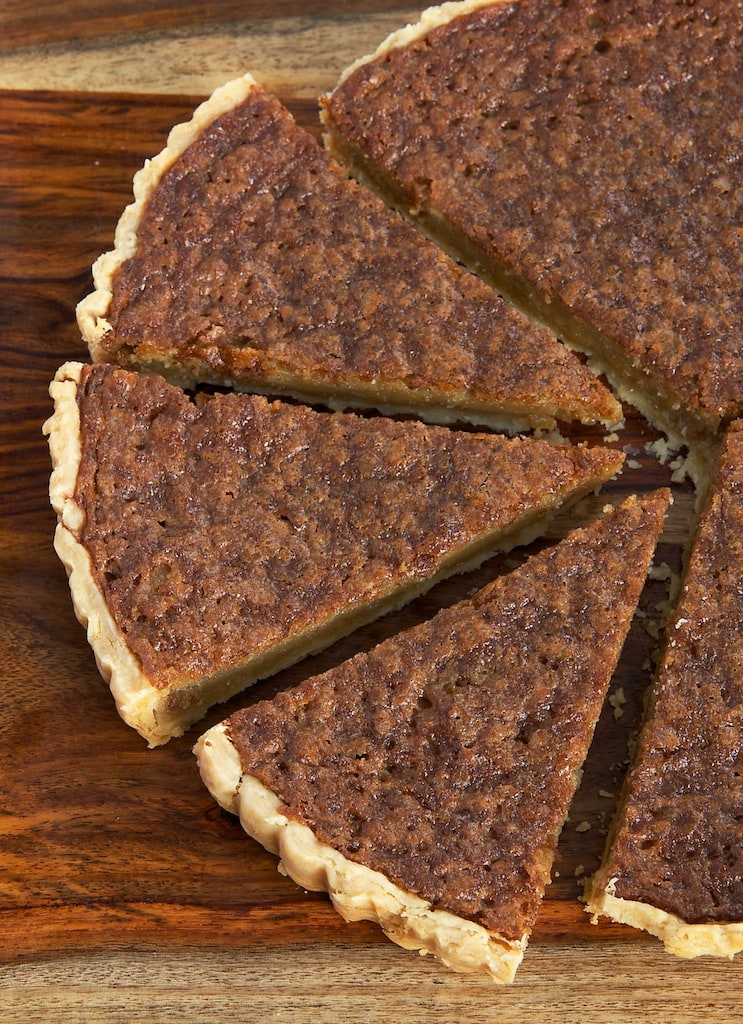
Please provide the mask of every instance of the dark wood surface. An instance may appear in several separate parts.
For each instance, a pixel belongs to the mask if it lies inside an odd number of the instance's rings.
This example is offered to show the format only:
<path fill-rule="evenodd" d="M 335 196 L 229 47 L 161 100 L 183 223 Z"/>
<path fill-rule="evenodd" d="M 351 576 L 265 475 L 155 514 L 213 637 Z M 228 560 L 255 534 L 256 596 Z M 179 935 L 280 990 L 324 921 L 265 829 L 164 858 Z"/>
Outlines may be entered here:
<path fill-rule="evenodd" d="M 3 50 L 14 58 L 27 45 L 34 65 L 42 42 L 76 38 L 60 22 L 58 5 L 9 3 L 1 17 L 9 29 L 0 47 L 0 233 L 2 516 L 0 522 L 1 672 L 0 763 L 0 1009 L 4 1021 L 27 1020 L 32 1007 L 43 1020 L 290 1020 L 414 1020 L 587 1021 L 739 1020 L 740 964 L 705 960 L 687 964 L 667 956 L 656 941 L 616 925 L 592 926 L 578 899 L 580 876 L 596 867 L 649 676 L 657 604 L 665 598 L 665 583 L 650 585 L 610 692 L 624 694 L 621 717 L 608 702 L 559 851 L 556 873 L 515 986 L 501 991 L 482 979 L 463 977 L 390 944 L 372 924 L 345 924 L 322 895 L 305 893 L 276 871 L 276 862 L 215 806 L 198 777 L 191 747 L 199 733 L 233 708 L 295 682 L 424 617 L 517 561 L 515 554 L 441 586 L 424 598 L 213 712 L 186 736 L 152 752 L 119 720 L 72 609 L 65 573 L 52 548 L 54 517 L 48 502 L 49 455 L 40 427 L 51 411 L 47 385 L 63 360 L 88 358 L 74 320 L 74 304 L 91 289 L 90 264 L 111 245 L 116 220 L 131 196 L 131 178 L 144 160 L 161 149 L 170 126 L 188 117 L 203 93 L 165 89 L 156 95 L 137 88 L 136 68 L 117 93 L 39 89 L 34 79 L 3 80 Z M 205 4 L 128 4 L 109 5 L 81 3 L 69 4 L 70 26 L 84 26 L 89 42 L 108 34 L 203 26 Z M 599 509 L 602 501 L 670 482 L 671 471 L 644 450 L 656 435 L 631 410 L 616 441 L 637 462 L 601 496 L 555 522 L 550 542 Z M 297 72 L 301 54 L 285 44 L 297 86 L 283 96 L 300 122 L 319 135 L 315 97 L 343 66 L 329 40 L 322 74 Z M 673 484 L 676 499 L 657 558 L 677 570 L 694 494 L 688 483 Z M 338 2 L 322 12 L 358 29 L 365 13 L 393 12 L 393 5 Z M 253 5 L 256 20 L 300 16 L 303 4 Z M 211 5 L 216 20 L 245 19 L 243 5 L 227 2 Z M 596 432 L 576 431 L 577 436 L 605 443 Z"/>

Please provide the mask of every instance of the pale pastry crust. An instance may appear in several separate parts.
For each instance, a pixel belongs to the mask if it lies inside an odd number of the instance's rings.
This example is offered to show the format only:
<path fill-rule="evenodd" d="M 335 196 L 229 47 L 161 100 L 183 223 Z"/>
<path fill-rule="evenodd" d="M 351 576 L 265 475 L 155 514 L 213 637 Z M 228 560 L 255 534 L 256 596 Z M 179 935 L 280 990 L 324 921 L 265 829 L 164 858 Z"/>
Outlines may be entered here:
<path fill-rule="evenodd" d="M 221 723 L 201 736 L 194 748 L 203 781 L 218 803 L 226 810 L 239 816 L 243 828 L 267 849 L 281 858 L 280 869 L 305 889 L 328 892 L 337 912 L 347 921 L 369 920 L 379 924 L 389 938 L 404 948 L 432 954 L 447 966 L 459 972 L 484 974 L 497 983 L 511 983 L 523 957 L 528 937 L 511 941 L 455 914 L 433 909 L 427 901 L 395 885 L 381 873 L 351 861 L 326 844 L 320 842 L 309 827 L 284 816 L 280 799 L 254 777 L 242 774 L 239 756 L 227 734 L 225 724 Z"/>
<path fill-rule="evenodd" d="M 116 227 L 113 250 L 102 254 L 95 262 L 92 269 L 94 290 L 78 304 L 76 314 L 79 327 L 94 360 L 102 362 L 105 358 L 105 347 L 102 343 L 103 336 L 112 328 L 106 319 L 112 298 L 112 278 L 118 267 L 135 253 L 137 246 L 137 231 L 143 211 L 151 194 L 165 173 L 211 122 L 246 99 L 257 84 L 253 77 L 247 73 L 214 91 L 210 97 L 197 107 L 190 121 L 177 124 L 170 131 L 165 148 L 156 156 L 146 162 L 133 178 L 134 202 L 126 207 Z"/>
<path fill-rule="evenodd" d="M 614 879 L 607 880 L 599 873 L 588 885 L 586 911 L 592 915 L 592 923 L 598 923 L 599 916 L 604 915 L 617 922 L 648 932 L 661 940 L 666 950 L 680 958 L 688 959 L 704 955 L 732 958 L 743 949 L 743 922 L 690 924 L 678 916 L 646 903 L 619 898 L 614 895 Z"/>
<path fill-rule="evenodd" d="M 120 716 L 153 744 L 164 742 L 178 725 L 167 705 L 167 694 L 156 691 L 147 680 L 112 617 L 101 592 L 95 581 L 88 552 L 78 539 L 84 520 L 84 513 L 73 497 L 81 458 L 79 414 L 76 399 L 82 365 L 68 362 L 62 366 L 48 389 L 55 402 L 55 413 L 44 423 L 43 432 L 48 435 L 53 468 L 50 480 L 50 501 L 58 516 L 54 539 L 55 550 L 66 569 L 75 613 L 85 630 L 99 670 L 109 685 Z"/>
<path fill-rule="evenodd" d="M 484 6 L 493 6 L 494 2 L 506 2 L 506 0 L 448 0 L 444 4 L 429 7 L 422 11 L 419 20 L 389 34 L 374 51 L 357 59 L 342 72 L 336 87 L 340 86 L 345 80 L 361 66 L 374 60 L 393 49 L 407 46 L 436 28 L 454 19 Z"/>

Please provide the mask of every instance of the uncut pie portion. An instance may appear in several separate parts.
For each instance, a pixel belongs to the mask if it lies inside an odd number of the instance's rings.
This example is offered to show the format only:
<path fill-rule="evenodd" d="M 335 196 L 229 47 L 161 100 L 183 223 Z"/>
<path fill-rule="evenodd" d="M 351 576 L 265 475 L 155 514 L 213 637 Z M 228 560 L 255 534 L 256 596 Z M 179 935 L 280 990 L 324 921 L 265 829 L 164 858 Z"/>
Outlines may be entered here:
<path fill-rule="evenodd" d="M 731 957 L 743 949 L 743 587 L 743 422 L 733 422 L 723 443 L 692 552 L 643 729 L 603 861 L 588 890 L 588 911 L 643 929 L 660 938 L 668 951 L 685 958 L 705 954 Z"/>
<path fill-rule="evenodd" d="M 46 425 L 53 464 L 49 498 L 59 517 L 54 546 L 68 570 L 75 607 L 123 718 L 153 745 L 181 733 L 210 706 L 424 592 L 448 574 L 473 567 L 492 553 L 535 538 L 560 506 L 597 488 L 621 469 L 624 455 L 615 451 L 552 446 L 545 442 L 460 431 L 390 418 L 326 412 L 238 393 L 191 398 L 156 375 L 141 375 L 105 364 L 64 364 L 51 386 L 56 410 Z"/>
<path fill-rule="evenodd" d="M 101 256 L 94 266 L 95 290 L 78 307 L 78 322 L 94 360 L 159 371 L 175 383 L 209 382 L 326 403 L 333 407 L 362 406 L 389 411 L 413 411 L 424 419 L 442 422 L 465 420 L 513 432 L 527 428 L 552 428 L 557 420 L 612 424 L 621 419 L 621 406 L 597 377 L 541 327 L 537 327 L 347 175 L 309 133 L 299 127 L 286 109 L 247 75 L 220 88 L 186 122 L 174 128 L 163 151 L 138 173 L 134 182 L 135 202 L 126 209 L 117 227 L 114 250 Z"/>
<path fill-rule="evenodd" d="M 418 23 L 390 36 L 375 53 L 352 66 L 322 104 L 331 151 L 532 315 L 549 325 L 569 346 L 590 353 L 593 365 L 607 373 L 617 392 L 662 428 L 676 445 L 704 438 L 743 412 L 743 244 L 743 171 L 740 157 L 743 134 L 743 5 L 716 0 L 681 5 L 673 0 L 494 0 L 468 0 L 427 10 Z"/>
<path fill-rule="evenodd" d="M 203 734 L 194 748 L 204 782 L 221 806 L 239 815 L 244 829 L 281 858 L 287 873 L 305 888 L 328 891 L 337 910 L 348 920 L 372 919 L 399 945 L 431 952 L 454 969 L 483 973 L 498 982 L 511 982 L 522 957 L 549 877 L 557 843 L 606 692 L 635 609 L 665 517 L 669 494 L 661 490 L 640 500 L 635 497 L 478 591 L 473 597 L 272 699 L 243 709 Z"/>

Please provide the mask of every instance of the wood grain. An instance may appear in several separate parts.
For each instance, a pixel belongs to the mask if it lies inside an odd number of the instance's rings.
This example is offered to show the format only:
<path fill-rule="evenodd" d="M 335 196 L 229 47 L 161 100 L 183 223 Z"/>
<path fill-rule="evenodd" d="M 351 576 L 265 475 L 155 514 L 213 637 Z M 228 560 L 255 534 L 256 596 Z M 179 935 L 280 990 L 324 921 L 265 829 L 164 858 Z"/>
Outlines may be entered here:
<path fill-rule="evenodd" d="M 583 1024 L 626 1024 L 637 1021 L 674 1024 L 680 1021 L 740 1021 L 739 992 L 729 979 L 729 965 L 715 962 L 707 967 L 708 990 L 693 990 L 687 965 L 677 961 L 667 966 L 656 948 L 643 944 L 632 947 L 609 941 L 600 950 L 580 949 L 577 955 L 560 947 L 536 947 L 521 969 L 518 986 L 496 992 L 487 981 L 439 972 L 431 960 L 418 959 L 410 970 L 407 953 L 392 946 L 358 946 L 341 939 L 332 948 L 300 940 L 284 954 L 272 949 L 255 949 L 248 959 L 242 952 L 182 951 L 141 954 L 123 950 L 79 959 L 13 966 L 5 972 L 7 988 L 0 996 L 4 1024 L 26 1024 L 34 1010 L 42 1009 L 44 1024 L 68 1024 L 69 1020 L 103 1021 L 128 1024 L 136 1020 L 221 1024 L 225 1021 L 251 1021 L 375 1024 L 428 1024 L 432 1021 L 490 1024 L 495 1020 L 557 1024 L 578 1020 Z"/>
<path fill-rule="evenodd" d="M 56 43 L 68 46 L 71 41 L 83 42 L 92 39 L 127 37 L 134 35 L 179 30 L 191 36 L 205 28 L 239 23 L 254 26 L 277 19 L 300 17 L 307 19 L 367 19 L 381 13 L 391 13 L 401 19 L 400 11 L 414 8 L 403 8 L 398 0 L 325 0 L 321 6 L 308 7 L 306 0 L 252 0 L 248 6 L 243 0 L 183 0 L 175 4 L 170 0 L 121 0 L 115 4 L 91 0 L 66 0 L 62 19 L 58 0 L 42 0 L 31 5 L 25 0 L 4 0 L 1 16 L 3 31 L 0 41 L 0 52 Z"/>
<path fill-rule="evenodd" d="M 0 346 L 2 352 L 0 561 L 2 712 L 0 723 L 0 960 L 0 1012 L 4 1022 L 27 1021 L 32 1009 L 45 1020 L 287 1020 L 295 1014 L 318 1021 L 523 1020 L 526 1015 L 543 1022 L 739 1020 L 740 963 L 708 961 L 684 964 L 664 954 L 657 943 L 618 925 L 591 925 L 577 898 L 581 876 L 596 866 L 627 756 L 627 743 L 639 720 L 664 583 L 650 585 L 612 687 L 627 703 L 606 706 L 561 846 L 554 880 L 515 986 L 505 992 L 398 949 L 369 924 L 346 925 L 322 895 L 304 893 L 276 871 L 276 860 L 247 838 L 233 819 L 217 809 L 199 781 L 190 747 L 199 732 L 239 705 L 272 693 L 419 620 L 519 559 L 516 554 L 456 580 L 215 711 L 187 736 L 153 752 L 119 720 L 72 610 L 65 574 L 51 547 L 54 518 L 48 503 L 49 456 L 40 427 L 52 409 L 46 388 L 57 367 L 68 358 L 87 358 L 74 321 L 74 306 L 90 287 L 90 263 L 112 243 L 114 225 L 131 192 L 132 173 L 162 146 L 170 125 L 189 116 L 201 93 L 41 92 L 12 88 L 0 94 Z M 611 500 L 670 481 L 671 472 L 644 449 L 656 436 L 628 409 L 627 425 L 615 442 L 638 462 L 601 496 L 554 524 L 552 540 Z M 181 29 L 198 22 L 203 5 L 125 4 L 97 22 L 100 33 L 169 24 L 178 9 Z M 676 502 L 657 558 L 677 569 L 694 497 L 688 484 L 674 484 Z M 302 124 L 319 133 L 315 101 L 321 76 L 297 76 L 283 97 Z M 56 34 L 25 23 L 27 4 L 11 3 L 3 15 L 30 47 Z M 259 23 L 301 14 L 300 5 L 255 5 Z M 392 6 L 336 3 L 330 15 L 377 13 Z M 99 5 L 70 4 L 72 24 L 83 21 Z M 213 5 L 226 20 L 239 16 L 237 3 Z M 575 435 L 603 443 L 593 431 L 575 431 Z"/>
<path fill-rule="evenodd" d="M 57 5 L 41 3 L 42 14 L 25 3 L 12 2 L 0 17 L 7 30 L 0 37 L 0 88 L 20 87 L 33 89 L 207 94 L 226 81 L 249 70 L 267 88 L 286 97 L 313 98 L 334 85 L 341 70 L 362 54 L 369 52 L 394 29 L 417 18 L 417 9 L 384 0 L 327 3 L 309 13 L 305 4 L 289 0 L 270 5 L 263 2 L 247 5 L 223 0 L 219 3 L 150 4 L 138 1 L 122 3 L 120 11 L 112 4 L 101 6 L 85 0 L 66 4 L 63 20 L 52 13 Z"/>

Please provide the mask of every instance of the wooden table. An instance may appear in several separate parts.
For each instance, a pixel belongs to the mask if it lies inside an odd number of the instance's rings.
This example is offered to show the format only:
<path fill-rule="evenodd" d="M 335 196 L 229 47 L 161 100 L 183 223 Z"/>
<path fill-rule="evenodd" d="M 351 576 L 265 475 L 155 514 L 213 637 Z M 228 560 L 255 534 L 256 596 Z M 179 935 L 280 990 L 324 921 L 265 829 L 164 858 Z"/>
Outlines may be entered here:
<path fill-rule="evenodd" d="M 40 426 L 51 410 L 46 386 L 66 358 L 87 358 L 74 321 L 74 305 L 90 288 L 90 264 L 111 243 L 115 222 L 131 195 L 132 173 L 162 147 L 167 131 L 215 87 L 247 70 L 284 100 L 302 124 L 319 134 L 315 100 L 350 62 L 417 13 L 390 0 L 331 0 L 309 15 L 300 0 L 166 4 L 161 0 L 4 2 L 0 16 L 0 346 L 2 350 L 2 615 L 0 753 L 0 1015 L 3 1021 L 284 1021 L 422 1021 L 662 1022 L 743 1020 L 739 1002 L 743 962 L 683 962 L 666 955 L 656 941 L 616 925 L 592 926 L 578 899 L 581 877 L 596 866 L 648 677 L 662 583 L 644 595 L 646 616 L 634 626 L 560 848 L 556 874 L 515 986 L 500 990 L 484 980 L 460 975 L 390 944 L 372 924 L 344 924 L 322 895 L 304 893 L 276 871 L 276 862 L 215 807 L 198 778 L 190 748 L 202 727 L 154 752 L 119 721 L 72 610 L 64 572 L 51 547 L 54 519 L 47 498 L 49 456 Z M 246 700 L 269 694 L 430 613 L 499 568 L 494 562 L 470 577 L 451 581 L 423 600 L 257 688 Z M 606 493 L 611 498 L 669 481 L 672 472 L 644 450 L 655 434 L 629 409 L 626 428 L 614 443 L 629 449 L 634 464 Z M 694 497 L 689 484 L 674 484 L 676 502 L 657 558 L 676 567 Z M 597 508 L 590 505 L 554 524 L 552 539 Z M 208 717 L 210 726 L 240 700 Z"/>

